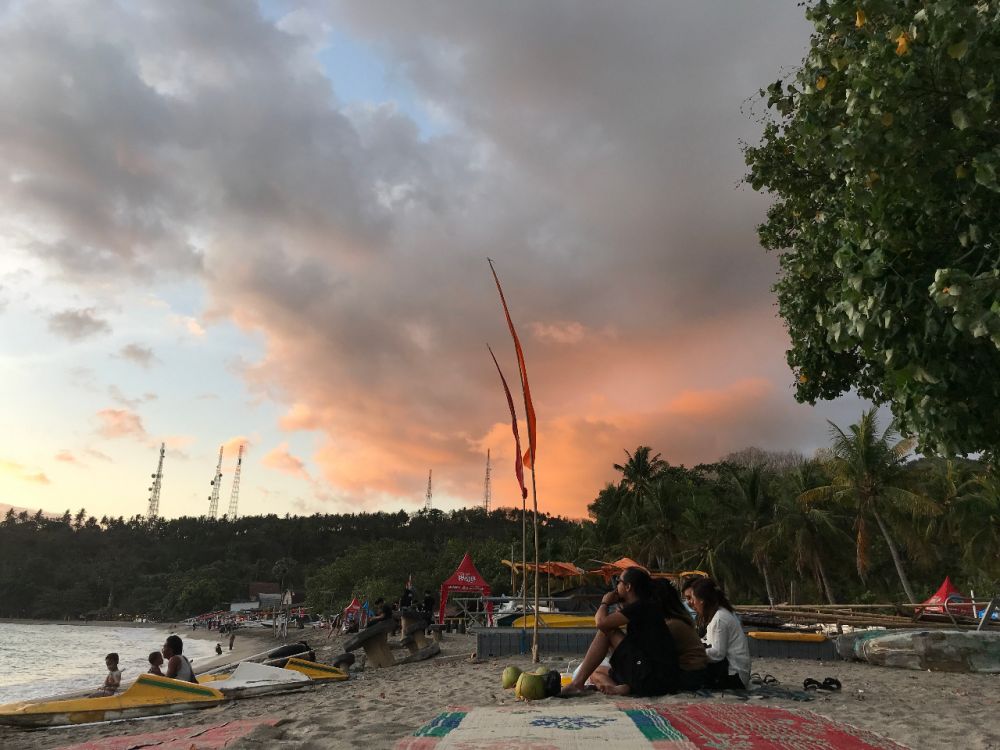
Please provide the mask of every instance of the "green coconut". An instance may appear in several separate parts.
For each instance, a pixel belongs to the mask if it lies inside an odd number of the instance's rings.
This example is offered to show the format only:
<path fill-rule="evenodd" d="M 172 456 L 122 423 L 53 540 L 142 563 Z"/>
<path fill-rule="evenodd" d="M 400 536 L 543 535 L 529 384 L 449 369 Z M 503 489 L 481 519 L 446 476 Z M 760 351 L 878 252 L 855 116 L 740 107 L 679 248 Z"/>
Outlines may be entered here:
<path fill-rule="evenodd" d="M 515 697 L 519 700 L 529 701 L 547 698 L 545 681 L 544 676 L 530 673 L 522 673 L 518 678 L 515 689 Z"/>
<path fill-rule="evenodd" d="M 522 673 L 518 667 L 514 666 L 508 666 L 503 670 L 502 677 L 502 685 L 503 689 L 509 689 L 515 687 L 518 679 Z"/>
<path fill-rule="evenodd" d="M 538 675 L 546 675 L 550 671 L 548 667 L 540 666 L 534 670 L 533 674 Z"/>

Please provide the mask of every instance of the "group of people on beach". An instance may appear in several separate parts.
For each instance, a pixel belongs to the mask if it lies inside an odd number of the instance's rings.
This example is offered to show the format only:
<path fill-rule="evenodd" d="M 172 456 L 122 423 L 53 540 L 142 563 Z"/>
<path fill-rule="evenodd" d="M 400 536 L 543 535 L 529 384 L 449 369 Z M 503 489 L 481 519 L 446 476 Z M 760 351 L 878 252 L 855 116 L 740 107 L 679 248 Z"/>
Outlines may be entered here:
<path fill-rule="evenodd" d="M 148 659 L 150 667 L 147 673 L 189 682 L 197 683 L 191 663 L 183 654 L 183 641 L 178 635 L 171 635 L 166 638 L 161 650 L 150 652 Z M 119 653 L 112 652 L 107 655 L 105 661 L 108 672 L 98 694 L 102 696 L 114 695 L 121 687 L 122 672 L 119 666 Z"/>
<path fill-rule="evenodd" d="M 595 616 L 597 632 L 581 664 L 570 683 L 563 688 L 562 695 L 568 697 L 584 693 L 589 686 L 610 695 L 652 696 L 702 689 L 744 689 L 750 684 L 751 662 L 748 642 L 732 606 L 718 584 L 710 578 L 691 579 L 682 586 L 683 596 L 697 617 L 693 618 L 677 589 L 669 581 L 653 578 L 643 568 L 631 567 L 612 579 L 612 590 L 605 594 Z"/>

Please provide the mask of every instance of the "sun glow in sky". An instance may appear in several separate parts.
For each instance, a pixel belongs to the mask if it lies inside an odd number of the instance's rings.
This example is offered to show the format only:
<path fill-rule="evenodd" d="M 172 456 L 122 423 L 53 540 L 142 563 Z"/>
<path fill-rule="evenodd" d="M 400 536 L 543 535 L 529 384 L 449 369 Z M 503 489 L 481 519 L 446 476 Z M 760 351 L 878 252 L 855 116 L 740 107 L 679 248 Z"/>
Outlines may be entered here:
<path fill-rule="evenodd" d="M 429 468 L 434 470 L 436 507 L 447 509 L 481 502 L 486 450 L 493 456 L 495 505 L 517 503 L 508 409 L 485 345 L 491 342 L 513 386 L 518 370 L 485 258 L 494 258 L 523 341 L 539 423 L 538 490 L 542 510 L 581 517 L 628 448 L 648 444 L 674 464 L 710 461 L 749 445 L 809 453 L 827 441 L 826 418 L 846 424 L 860 414 L 861 403 L 849 398 L 815 408 L 795 404 L 783 353 L 787 341 L 769 290 L 778 266 L 755 241 L 767 201 L 739 183 L 744 171 L 738 142 L 758 134 L 745 100 L 801 58 L 810 31 L 794 2 L 692 3 L 307 3 L 184 2 L 133 4 L 70 1 L 0 3 L 0 505 L 125 516 L 144 513 L 160 442 L 168 446 L 160 510 L 167 517 L 205 514 L 219 446 L 226 444 L 221 510 L 226 509 L 237 444 L 248 444 L 239 510 L 247 515 L 420 508 Z"/>

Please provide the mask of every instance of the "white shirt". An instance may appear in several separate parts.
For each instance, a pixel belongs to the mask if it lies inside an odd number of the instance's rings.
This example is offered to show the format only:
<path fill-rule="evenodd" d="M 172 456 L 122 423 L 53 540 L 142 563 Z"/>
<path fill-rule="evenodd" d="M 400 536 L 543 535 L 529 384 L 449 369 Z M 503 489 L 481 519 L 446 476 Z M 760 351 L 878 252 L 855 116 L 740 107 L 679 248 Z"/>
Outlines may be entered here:
<path fill-rule="evenodd" d="M 720 608 L 708 624 L 705 639 L 707 656 L 710 661 L 719 662 L 728 658 L 729 665 L 728 672 L 732 675 L 737 673 L 745 685 L 749 685 L 749 678 L 751 670 L 751 661 L 748 642 L 738 618 L 726 608 Z"/>

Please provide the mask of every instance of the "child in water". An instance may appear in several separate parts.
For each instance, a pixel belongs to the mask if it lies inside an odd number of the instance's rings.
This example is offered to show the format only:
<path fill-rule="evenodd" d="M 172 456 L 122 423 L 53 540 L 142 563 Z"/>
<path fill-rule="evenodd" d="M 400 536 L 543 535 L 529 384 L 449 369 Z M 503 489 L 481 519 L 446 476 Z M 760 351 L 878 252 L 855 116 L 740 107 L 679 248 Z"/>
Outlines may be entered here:
<path fill-rule="evenodd" d="M 150 666 L 148 673 L 151 674 L 163 676 L 162 667 L 164 660 L 162 654 L 158 651 L 154 651 L 149 654 L 148 659 Z"/>
<path fill-rule="evenodd" d="M 120 687 L 121 679 L 121 671 L 118 667 L 119 657 L 118 653 L 109 653 L 106 657 L 105 662 L 108 670 L 108 674 L 100 690 L 100 694 L 108 696 L 115 694 Z"/>

